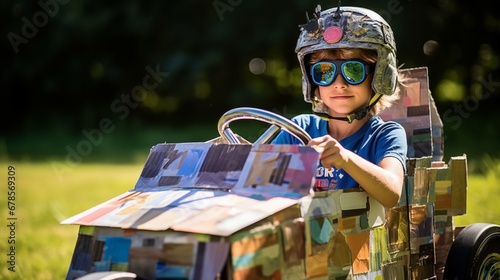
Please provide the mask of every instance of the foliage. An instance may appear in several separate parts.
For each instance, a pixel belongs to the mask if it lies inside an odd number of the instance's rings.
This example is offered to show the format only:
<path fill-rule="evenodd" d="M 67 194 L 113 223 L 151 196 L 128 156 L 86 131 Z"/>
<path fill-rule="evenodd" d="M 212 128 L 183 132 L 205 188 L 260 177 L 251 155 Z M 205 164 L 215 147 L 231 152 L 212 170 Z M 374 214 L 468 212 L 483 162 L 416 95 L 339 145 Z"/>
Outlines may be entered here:
<path fill-rule="evenodd" d="M 320 0 L 315 3 L 296 0 L 284 4 L 280 2 L 215 0 L 211 1 L 81 1 L 47 0 L 36 2 L 2 2 L 1 16 L 7 21 L 1 27 L 4 38 L 1 48 L 3 56 L 1 81 L 2 89 L 1 118 L 7 121 L 2 131 L 5 135 L 34 130 L 40 127 L 55 127 L 67 134 L 79 134 L 81 130 L 99 127 L 105 118 L 114 124 L 120 122 L 143 125 L 180 123 L 191 124 L 202 121 L 214 122 L 227 109 L 242 106 L 250 106 L 273 110 L 295 112 L 309 111 L 310 106 L 303 102 L 300 90 L 300 74 L 294 52 L 299 25 L 305 22 L 305 11 L 311 16 L 316 4 L 321 4 L 324 9 L 335 6 L 336 2 Z M 398 47 L 399 63 L 407 67 L 429 66 L 431 87 L 441 108 L 459 105 L 469 97 L 479 102 L 498 100 L 499 55 L 498 40 L 500 22 L 489 2 L 476 5 L 453 1 L 380 1 L 352 0 L 342 4 L 367 7 L 381 14 L 393 27 Z M 455 109 L 449 116 L 451 125 L 455 124 L 455 115 L 465 119 L 464 113 Z M 479 112 L 475 112 L 476 120 L 480 119 Z"/>

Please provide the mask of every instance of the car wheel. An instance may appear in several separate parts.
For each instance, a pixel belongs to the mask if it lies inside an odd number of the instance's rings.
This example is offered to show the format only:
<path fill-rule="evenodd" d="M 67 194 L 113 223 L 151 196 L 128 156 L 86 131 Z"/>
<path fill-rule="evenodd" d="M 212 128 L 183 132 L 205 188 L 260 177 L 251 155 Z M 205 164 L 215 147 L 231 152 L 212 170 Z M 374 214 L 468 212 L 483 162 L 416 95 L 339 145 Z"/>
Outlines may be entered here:
<path fill-rule="evenodd" d="M 450 249 L 445 266 L 444 277 L 445 280 L 493 279 L 500 279 L 500 226 L 494 224 L 480 223 L 474 223 L 464 228 L 457 236 Z"/>

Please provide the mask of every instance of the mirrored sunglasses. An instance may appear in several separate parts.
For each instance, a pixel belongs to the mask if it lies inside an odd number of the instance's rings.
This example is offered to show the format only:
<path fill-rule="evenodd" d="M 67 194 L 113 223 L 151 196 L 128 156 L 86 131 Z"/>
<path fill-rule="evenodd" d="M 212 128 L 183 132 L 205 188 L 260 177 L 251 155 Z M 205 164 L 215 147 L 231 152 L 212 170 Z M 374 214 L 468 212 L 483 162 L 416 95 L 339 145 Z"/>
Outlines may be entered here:
<path fill-rule="evenodd" d="M 369 64 L 361 60 L 353 59 L 351 60 L 326 60 L 315 63 L 311 66 L 311 74 L 312 80 L 316 85 L 323 86 L 328 86 L 332 84 L 335 80 L 337 76 L 337 69 L 339 69 L 346 82 L 352 85 L 356 85 L 361 83 L 365 80 L 367 75 L 371 73 L 374 66 L 374 64 Z"/>

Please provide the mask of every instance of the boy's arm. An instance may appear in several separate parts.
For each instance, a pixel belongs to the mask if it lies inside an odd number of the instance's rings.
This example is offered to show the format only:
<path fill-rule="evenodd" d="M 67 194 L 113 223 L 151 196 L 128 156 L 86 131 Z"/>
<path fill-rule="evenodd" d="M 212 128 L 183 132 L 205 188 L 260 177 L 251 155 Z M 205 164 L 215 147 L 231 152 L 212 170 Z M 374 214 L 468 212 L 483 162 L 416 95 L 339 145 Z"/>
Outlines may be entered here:
<path fill-rule="evenodd" d="M 355 180 L 360 184 L 362 188 L 386 207 L 390 208 L 397 204 L 401 194 L 404 177 L 404 169 L 401 162 L 397 159 L 389 156 L 382 159 L 377 165 L 363 158 L 349 150 L 344 148 L 339 142 L 330 136 L 326 135 L 312 140 L 309 144 L 318 147 L 321 151 L 320 160 L 323 166 L 328 167 L 333 166 L 338 169 L 343 169 Z"/>
<path fill-rule="evenodd" d="M 353 179 L 357 181 L 364 190 L 376 199 L 383 205 L 389 208 L 395 206 L 398 202 L 400 198 L 404 179 L 404 170 L 400 161 L 393 157 L 385 157 L 377 165 L 367 160 L 360 157 L 356 154 L 346 150 L 349 154 L 348 160 L 345 164 L 343 168 Z"/>

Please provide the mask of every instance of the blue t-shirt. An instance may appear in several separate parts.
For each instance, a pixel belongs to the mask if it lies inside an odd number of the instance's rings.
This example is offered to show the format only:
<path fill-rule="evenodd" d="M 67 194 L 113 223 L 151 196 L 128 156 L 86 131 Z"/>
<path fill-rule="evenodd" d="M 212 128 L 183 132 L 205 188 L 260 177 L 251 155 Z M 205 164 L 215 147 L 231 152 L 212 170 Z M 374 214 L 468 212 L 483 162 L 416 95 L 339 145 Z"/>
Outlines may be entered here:
<path fill-rule="evenodd" d="M 393 157 L 399 159 L 405 171 L 407 147 L 406 134 L 404 128 L 398 123 L 391 121 L 386 122 L 377 116 L 373 116 L 356 132 L 352 135 L 339 141 L 342 146 L 369 161 L 376 164 L 385 157 Z M 315 190 L 322 191 L 326 190 L 355 188 L 360 185 L 349 175 L 343 169 L 337 170 L 334 166 L 329 170 L 319 163 L 316 176 Z M 305 130 L 312 138 L 320 137 L 328 134 L 328 122 L 316 115 L 304 114 L 294 117 L 292 120 Z M 299 140 L 287 132 L 283 131 L 271 142 L 274 144 L 302 144 Z"/>

